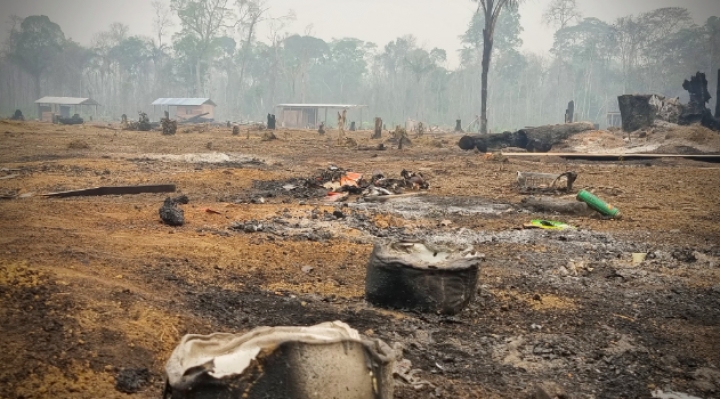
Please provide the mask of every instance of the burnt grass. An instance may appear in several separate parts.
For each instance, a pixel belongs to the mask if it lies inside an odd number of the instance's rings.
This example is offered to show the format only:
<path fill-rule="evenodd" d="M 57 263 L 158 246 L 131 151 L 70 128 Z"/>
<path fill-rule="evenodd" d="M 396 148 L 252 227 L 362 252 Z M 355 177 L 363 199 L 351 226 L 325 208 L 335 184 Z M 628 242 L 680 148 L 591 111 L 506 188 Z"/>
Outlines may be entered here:
<path fill-rule="evenodd" d="M 244 282 L 244 288 L 238 290 L 193 283 L 169 269 L 156 269 L 152 278 L 176 285 L 185 295 L 176 307 L 210 319 L 222 330 L 240 331 L 263 325 L 311 325 L 332 320 L 344 321 L 360 331 L 382 339 L 391 344 L 402 344 L 403 353 L 432 385 L 417 390 L 399 383 L 396 398 L 459 397 L 479 389 L 505 397 L 528 397 L 538 384 L 549 381 L 559 383 L 571 398 L 647 398 L 655 388 L 671 389 L 703 397 L 719 397 L 717 382 L 702 378 L 702 369 L 716 368 L 720 359 L 720 338 L 711 331 L 720 327 L 720 287 L 700 289 L 684 285 L 658 273 L 659 266 L 619 270 L 609 262 L 634 246 L 603 235 L 594 235 L 599 250 L 588 253 L 592 270 L 587 269 L 575 276 L 557 276 L 552 271 L 570 255 L 580 255 L 573 246 L 557 254 L 527 252 L 521 245 L 514 248 L 522 261 L 512 260 L 499 261 L 493 265 L 513 272 L 511 277 L 504 277 L 489 290 L 482 277 L 475 300 L 461 314 L 451 317 L 403 311 L 400 318 L 378 311 L 359 298 L 342 299 L 334 296 L 302 295 L 264 291 L 258 288 L 263 282 L 262 272 L 251 276 L 227 276 L 228 281 Z M 499 291 L 528 293 L 540 302 L 546 294 L 572 298 L 577 305 L 574 309 L 537 311 L 517 295 L 500 296 Z M 682 248 L 661 248 L 674 255 L 673 267 L 678 269 L 699 267 L 692 258 L 682 258 Z M 562 245 L 572 239 L 561 233 L 540 236 L 538 240 Z M 717 253 L 719 248 L 711 247 L 706 253 Z M 508 355 L 519 354 L 523 361 Z"/>

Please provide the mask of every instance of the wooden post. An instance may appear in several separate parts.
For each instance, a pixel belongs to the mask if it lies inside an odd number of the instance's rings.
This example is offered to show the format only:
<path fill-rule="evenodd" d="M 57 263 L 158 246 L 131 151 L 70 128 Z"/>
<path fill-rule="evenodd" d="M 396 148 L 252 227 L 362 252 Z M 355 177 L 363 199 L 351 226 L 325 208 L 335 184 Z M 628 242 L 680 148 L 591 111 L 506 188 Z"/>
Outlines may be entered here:
<path fill-rule="evenodd" d="M 568 108 L 566 109 L 565 116 L 565 123 L 573 123 L 574 121 L 574 101 L 570 101 L 568 104 Z"/>
<path fill-rule="evenodd" d="M 716 102 L 715 117 L 716 119 L 720 119 L 720 68 L 718 71 L 718 77 L 716 95 Z"/>

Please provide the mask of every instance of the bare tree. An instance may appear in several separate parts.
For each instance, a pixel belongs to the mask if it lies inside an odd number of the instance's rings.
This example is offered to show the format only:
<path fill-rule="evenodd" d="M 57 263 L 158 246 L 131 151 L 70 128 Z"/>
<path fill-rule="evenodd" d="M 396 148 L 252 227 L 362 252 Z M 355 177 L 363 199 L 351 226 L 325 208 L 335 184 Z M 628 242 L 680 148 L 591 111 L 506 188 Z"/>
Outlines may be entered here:
<path fill-rule="evenodd" d="M 485 26 L 483 30 L 483 44 L 484 44 L 482 61 L 481 104 L 481 126 L 480 133 L 487 134 L 487 108 L 488 86 L 488 75 L 490 67 L 493 45 L 493 38 L 498 19 L 501 13 L 506 7 L 512 6 L 516 6 L 521 0 L 479 0 L 480 3 L 478 8 L 477 13 L 483 12 L 485 19 Z"/>
<path fill-rule="evenodd" d="M 576 0 L 553 0 L 545 11 L 542 18 L 544 23 L 559 30 L 563 29 L 570 25 L 571 22 L 576 22 L 580 20 L 582 16 L 577 7 Z"/>
<path fill-rule="evenodd" d="M 545 11 L 542 18 L 544 23 L 549 26 L 555 27 L 558 31 L 566 28 L 573 22 L 577 22 L 581 20 L 582 16 L 577 7 L 576 0 L 553 0 Z M 564 65 L 562 54 L 557 54 L 558 63 L 557 80 L 558 88 L 561 87 L 561 76 Z M 560 110 L 562 101 L 561 96 L 556 96 L 556 106 L 558 110 Z"/>
<path fill-rule="evenodd" d="M 241 55 L 242 58 L 240 72 L 239 81 L 242 89 L 243 82 L 251 45 L 257 26 L 263 19 L 264 14 L 269 10 L 266 0 L 237 0 L 239 11 L 238 26 L 239 32 L 242 38 Z"/>
<path fill-rule="evenodd" d="M 153 26 L 158 42 L 157 47 L 161 50 L 163 47 L 163 41 L 168 29 L 173 27 L 174 23 L 172 19 L 172 14 L 169 6 L 160 0 L 153 0 L 151 4 L 153 8 L 154 12 Z"/>

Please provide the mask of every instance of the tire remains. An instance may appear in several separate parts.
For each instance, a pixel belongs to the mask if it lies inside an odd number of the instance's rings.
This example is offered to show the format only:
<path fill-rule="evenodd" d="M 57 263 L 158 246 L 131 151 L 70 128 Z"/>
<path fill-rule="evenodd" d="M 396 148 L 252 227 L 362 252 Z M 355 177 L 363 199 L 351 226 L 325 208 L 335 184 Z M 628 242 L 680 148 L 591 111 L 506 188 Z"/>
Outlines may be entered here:
<path fill-rule="evenodd" d="M 474 297 L 478 282 L 479 266 L 484 256 L 475 252 L 472 248 L 462 250 L 421 243 L 397 242 L 392 244 L 382 243 L 376 244 L 367 267 L 366 284 L 366 300 L 376 306 L 390 308 L 414 310 L 424 312 L 453 315 L 462 311 Z"/>

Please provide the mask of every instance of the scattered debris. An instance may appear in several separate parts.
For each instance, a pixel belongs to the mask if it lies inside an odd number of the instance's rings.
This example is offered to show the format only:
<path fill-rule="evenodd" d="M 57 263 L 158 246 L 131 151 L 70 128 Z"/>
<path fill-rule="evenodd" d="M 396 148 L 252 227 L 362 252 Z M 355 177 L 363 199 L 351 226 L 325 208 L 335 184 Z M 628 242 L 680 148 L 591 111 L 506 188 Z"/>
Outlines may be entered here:
<path fill-rule="evenodd" d="M 401 171 L 401 175 L 405 181 L 408 186 L 409 184 L 412 189 L 429 189 L 429 183 L 425 180 L 423 176 L 420 172 L 416 173 L 411 171 L 403 170 Z"/>
<path fill-rule="evenodd" d="M 83 124 L 84 120 L 78 115 L 80 114 L 75 114 L 70 118 L 61 118 L 63 117 L 58 118 L 58 122 L 61 124 L 66 125 L 72 125 Z"/>
<path fill-rule="evenodd" d="M 406 146 L 411 146 L 412 143 L 408 136 L 406 129 L 399 126 L 397 126 L 394 132 L 391 133 L 391 137 L 387 141 L 388 143 L 393 144 L 397 144 L 399 150 Z"/>
<path fill-rule="evenodd" d="M 653 399 L 703 399 L 698 397 L 689 395 L 684 393 L 680 393 L 671 391 L 664 392 L 661 390 L 656 390 L 651 393 Z"/>
<path fill-rule="evenodd" d="M 187 197 L 179 197 L 174 199 L 170 198 L 166 198 L 163 204 L 159 210 L 159 215 L 162 221 L 166 224 L 172 226 L 181 226 L 185 224 L 184 215 L 184 211 L 177 206 L 180 204 L 187 204 Z"/>
<path fill-rule="evenodd" d="M 643 263 L 646 259 L 647 257 L 647 253 L 633 253 L 632 256 L 632 263 L 636 265 Z"/>
<path fill-rule="evenodd" d="M 396 242 L 376 244 L 369 260 L 366 277 L 366 299 L 375 306 L 403 309 L 413 309 L 418 311 L 454 315 L 463 310 L 474 297 L 477 288 L 479 265 L 485 256 L 475 252 L 472 248 L 462 249 L 436 246 L 424 243 Z"/>
<path fill-rule="evenodd" d="M 162 132 L 163 135 L 172 135 L 176 134 L 177 130 L 177 121 L 169 119 L 169 112 L 165 110 L 165 117 L 161 120 Z"/>
<path fill-rule="evenodd" d="M 152 125 L 147 114 L 143 112 L 139 112 L 139 117 L 137 122 L 124 123 L 123 130 L 136 131 L 149 131 L 153 129 Z"/>
<path fill-rule="evenodd" d="M 271 398 L 294 398 L 299 399 L 324 398 L 392 399 L 394 392 L 395 353 L 384 341 L 366 338 L 346 324 L 338 321 L 307 327 L 258 327 L 244 335 L 216 333 L 208 336 L 186 335 L 172 353 L 166 365 L 167 384 L 162 397 L 167 398 L 202 397 L 222 391 L 226 396 L 250 399 Z"/>
<path fill-rule="evenodd" d="M 124 369 L 116 376 L 116 381 L 115 388 L 119 391 L 128 394 L 132 394 L 137 393 L 145 389 L 151 383 L 151 376 L 149 370 L 145 368 L 138 369 L 132 368 Z"/>
<path fill-rule="evenodd" d="M 572 230 L 576 229 L 575 227 L 567 224 L 563 222 L 554 221 L 550 220 L 541 220 L 538 219 L 530 221 L 532 222 L 523 225 L 524 228 L 536 228 L 548 230 Z"/>
<path fill-rule="evenodd" d="M 422 389 L 425 387 L 434 387 L 434 385 L 426 380 L 420 378 L 418 375 L 422 370 L 416 368 L 412 369 L 412 362 L 407 359 L 403 359 L 396 362 L 393 374 L 395 381 L 408 385 L 417 391 Z"/>
<path fill-rule="evenodd" d="M 581 190 L 577 196 L 577 200 L 587 204 L 591 208 L 595 210 L 605 216 L 616 219 L 622 219 L 622 214 L 620 210 L 606 203 L 586 190 Z"/>
<path fill-rule="evenodd" d="M 349 193 L 345 192 L 346 193 L 333 192 L 329 192 L 325 198 L 322 200 L 325 202 L 339 202 L 344 200 L 349 197 Z"/>
<path fill-rule="evenodd" d="M 219 215 L 222 215 L 222 213 L 209 208 L 207 208 L 203 210 L 207 213 Z"/>
<path fill-rule="evenodd" d="M 572 192 L 574 182 L 577 180 L 578 173 L 572 171 L 566 172 L 559 175 L 545 173 L 523 172 L 517 171 L 517 182 L 521 193 L 525 194 L 536 193 L 567 193 Z M 557 183 L 565 180 L 565 187 L 556 187 Z"/>
<path fill-rule="evenodd" d="M 11 174 L 6 176 L 0 177 L 0 180 L 7 180 L 16 178 L 20 176 L 19 174 Z"/>
<path fill-rule="evenodd" d="M 94 196 L 117 195 L 126 195 L 146 193 L 159 193 L 176 192 L 176 185 L 144 185 L 142 186 L 125 186 L 103 187 L 98 187 L 86 189 L 52 193 L 42 195 L 46 197 L 57 197 L 61 198 L 81 196 Z"/>

